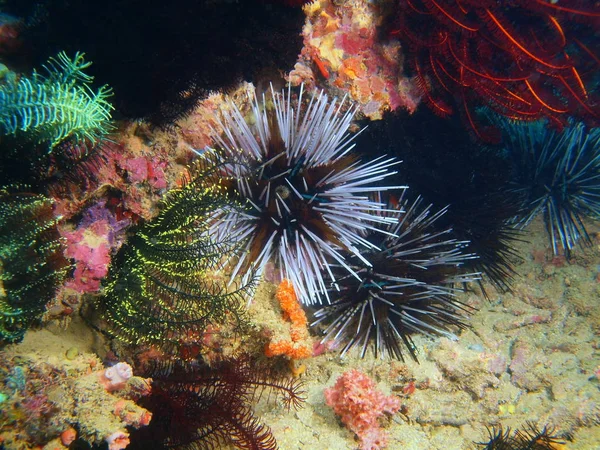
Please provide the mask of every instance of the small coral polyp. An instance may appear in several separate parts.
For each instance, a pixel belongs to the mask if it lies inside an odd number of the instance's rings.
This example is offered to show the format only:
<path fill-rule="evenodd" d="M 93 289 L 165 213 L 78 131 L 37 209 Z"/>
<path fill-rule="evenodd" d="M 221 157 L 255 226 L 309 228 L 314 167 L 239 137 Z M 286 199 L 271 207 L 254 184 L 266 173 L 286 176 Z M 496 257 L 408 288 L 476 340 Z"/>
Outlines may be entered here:
<path fill-rule="evenodd" d="M 278 94 L 271 87 L 270 100 L 252 98 L 251 124 L 233 103 L 224 111 L 221 126 L 225 133 L 214 138 L 224 158 L 223 173 L 229 194 L 234 198 L 248 202 L 246 212 L 224 208 L 216 213 L 212 231 L 219 236 L 235 235 L 245 243 L 233 270 L 233 277 L 244 270 L 261 273 L 267 262 L 272 260 L 279 266 L 282 277 L 291 280 L 304 304 L 320 303 L 327 290 L 321 271 L 328 271 L 328 261 L 335 261 L 355 276 L 341 254 L 342 249 L 361 259 L 361 249 L 372 248 L 371 244 L 360 236 L 362 232 L 373 228 L 376 223 L 388 223 L 394 220 L 376 213 L 383 205 L 368 198 L 369 192 L 390 189 L 390 186 L 372 186 L 394 173 L 390 168 L 398 163 L 394 158 L 382 157 L 363 163 L 352 153 L 354 137 L 347 133 L 357 108 L 330 99 L 321 91 L 305 102 L 303 85 L 296 99 L 292 99 L 292 90 Z"/>

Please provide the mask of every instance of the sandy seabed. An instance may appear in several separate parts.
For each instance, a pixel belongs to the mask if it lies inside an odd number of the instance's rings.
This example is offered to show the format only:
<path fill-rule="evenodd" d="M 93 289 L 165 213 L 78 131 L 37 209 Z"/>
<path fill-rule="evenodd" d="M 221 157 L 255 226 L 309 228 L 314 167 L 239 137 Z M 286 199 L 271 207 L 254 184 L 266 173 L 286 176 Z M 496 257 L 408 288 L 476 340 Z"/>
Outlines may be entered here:
<path fill-rule="evenodd" d="M 479 310 L 470 319 L 471 329 L 461 332 L 457 343 L 444 338 L 415 337 L 420 363 L 379 360 L 370 355 L 362 359 L 352 355 L 341 358 L 334 354 L 325 354 L 306 361 L 306 372 L 303 376 L 306 383 L 307 399 L 303 409 L 289 413 L 266 404 L 259 405 L 257 411 L 272 428 L 281 449 L 355 449 L 359 447 L 352 432 L 345 428 L 325 402 L 323 392 L 345 371 L 356 368 L 370 375 L 384 392 L 400 394 L 411 378 L 421 388 L 402 400 L 408 409 L 407 419 L 397 414 L 385 424 L 388 435 L 388 448 L 408 450 L 451 450 L 482 448 L 474 443 L 489 440 L 486 427 L 500 424 L 504 427 L 523 428 L 529 420 L 541 429 L 546 425 L 555 429 L 555 434 L 573 438 L 565 443 L 569 450 L 596 450 L 600 448 L 600 354 L 598 350 L 600 329 L 600 250 L 599 227 L 589 226 L 594 242 L 593 248 L 578 252 L 569 263 L 560 258 L 549 262 L 544 251 L 548 244 L 541 220 L 535 220 L 516 247 L 524 260 L 516 265 L 517 275 L 512 293 L 500 294 L 488 285 L 489 302 L 479 293 L 465 293 L 460 299 Z"/>

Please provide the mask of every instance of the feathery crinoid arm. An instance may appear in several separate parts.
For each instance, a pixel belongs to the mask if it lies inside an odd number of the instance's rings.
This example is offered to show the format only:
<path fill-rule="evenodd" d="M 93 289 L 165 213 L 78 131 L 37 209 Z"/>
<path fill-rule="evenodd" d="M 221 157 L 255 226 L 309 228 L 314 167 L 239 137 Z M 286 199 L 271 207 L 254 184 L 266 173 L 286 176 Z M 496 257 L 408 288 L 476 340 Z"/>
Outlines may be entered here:
<path fill-rule="evenodd" d="M 83 59 L 83 53 L 77 53 L 72 60 L 62 51 L 56 58 L 51 58 L 44 68 L 47 73 L 46 77 L 34 71 L 31 77 L 23 77 L 17 82 L 0 87 L 0 135 L 11 135 L 30 141 L 41 143 L 47 142 L 50 150 L 65 140 L 72 139 L 77 142 L 88 141 L 93 145 L 100 141 L 112 129 L 111 120 L 112 105 L 107 100 L 113 94 L 109 86 L 103 86 L 96 91 L 89 87 L 94 78 L 81 71 L 92 64 Z"/>

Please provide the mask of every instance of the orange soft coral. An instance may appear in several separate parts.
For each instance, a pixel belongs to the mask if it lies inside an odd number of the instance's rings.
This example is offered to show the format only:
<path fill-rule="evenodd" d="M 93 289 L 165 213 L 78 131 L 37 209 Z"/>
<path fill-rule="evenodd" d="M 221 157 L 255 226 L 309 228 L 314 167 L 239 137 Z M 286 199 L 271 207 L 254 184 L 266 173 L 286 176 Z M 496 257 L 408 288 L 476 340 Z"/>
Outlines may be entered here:
<path fill-rule="evenodd" d="M 269 342 L 266 347 L 265 352 L 266 356 L 270 357 L 280 355 L 284 355 L 292 359 L 297 359 L 306 358 L 312 355 L 312 346 L 309 337 L 307 325 L 307 318 L 298 300 L 292 284 L 290 280 L 284 279 L 277 288 L 276 296 L 280 304 L 285 319 L 291 322 L 290 329 L 290 340 L 278 340 Z"/>

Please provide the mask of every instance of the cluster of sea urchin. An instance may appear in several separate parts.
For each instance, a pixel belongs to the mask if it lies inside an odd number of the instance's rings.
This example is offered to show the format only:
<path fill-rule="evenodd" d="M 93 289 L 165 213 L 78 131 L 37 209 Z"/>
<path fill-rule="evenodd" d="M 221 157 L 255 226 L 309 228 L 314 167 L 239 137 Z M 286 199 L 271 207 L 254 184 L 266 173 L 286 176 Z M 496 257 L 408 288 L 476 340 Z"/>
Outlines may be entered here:
<path fill-rule="evenodd" d="M 547 130 L 543 121 L 524 124 L 498 119 L 504 134 L 505 145 L 513 163 L 511 184 L 513 189 L 521 198 L 522 213 L 518 218 L 519 227 L 526 227 L 538 214 L 542 214 L 549 236 L 553 254 L 558 255 L 562 250 L 568 258 L 577 243 L 591 246 L 591 241 L 584 224 L 584 217 L 600 219 L 600 129 L 589 129 L 582 123 L 572 124 L 561 133 Z"/>
<path fill-rule="evenodd" d="M 441 335 L 456 340 L 452 327 L 465 328 L 464 315 L 470 308 L 455 298 L 461 284 L 476 280 L 480 274 L 468 274 L 461 271 L 460 266 L 474 256 L 464 252 L 465 243 L 452 238 L 451 230 L 438 227 L 436 222 L 447 210 L 433 211 L 431 205 L 424 207 L 419 197 L 413 203 L 402 199 L 393 210 L 381 212 L 386 216 L 398 218 L 399 222 L 385 225 L 383 230 L 386 234 L 369 232 L 362 235 L 371 245 L 361 258 L 350 255 L 347 263 L 360 279 L 347 275 L 338 277 L 336 284 L 339 291 L 336 301 L 317 310 L 312 326 L 321 325 L 325 328 L 322 344 L 330 343 L 333 348 L 341 348 L 342 356 L 353 347 L 359 346 L 361 356 L 364 356 L 369 346 L 373 346 L 377 356 L 404 360 L 402 342 L 416 362 L 417 350 L 410 336 L 414 332 L 430 335 Z"/>
<path fill-rule="evenodd" d="M 390 224 L 398 219 L 377 213 L 384 205 L 369 198 L 369 192 L 388 190 L 391 186 L 372 186 L 394 173 L 389 169 L 399 162 L 393 158 L 381 157 L 363 163 L 352 152 L 354 136 L 346 133 L 357 110 L 351 106 L 346 108 L 345 102 L 330 101 L 322 91 L 305 102 L 302 86 L 297 98 L 293 100 L 291 87 L 278 95 L 271 86 L 271 106 L 263 96 L 262 102 L 252 97 L 252 124 L 246 121 L 241 111 L 233 103 L 223 114 L 222 128 L 225 134 L 214 137 L 228 163 L 222 165 L 224 182 L 232 197 L 246 202 L 249 206 L 244 215 L 225 207 L 215 213 L 212 231 L 218 239 L 236 233 L 244 243 L 231 277 L 252 266 L 260 274 L 269 260 L 276 263 L 283 277 L 292 281 L 303 304 L 319 303 L 328 290 L 322 274 L 326 271 L 335 283 L 336 278 L 328 266 L 333 260 L 353 276 L 359 278 L 342 254 L 346 252 L 368 265 L 360 250 L 376 250 L 375 246 L 362 236 L 366 230 L 384 233 L 376 224 Z"/>

